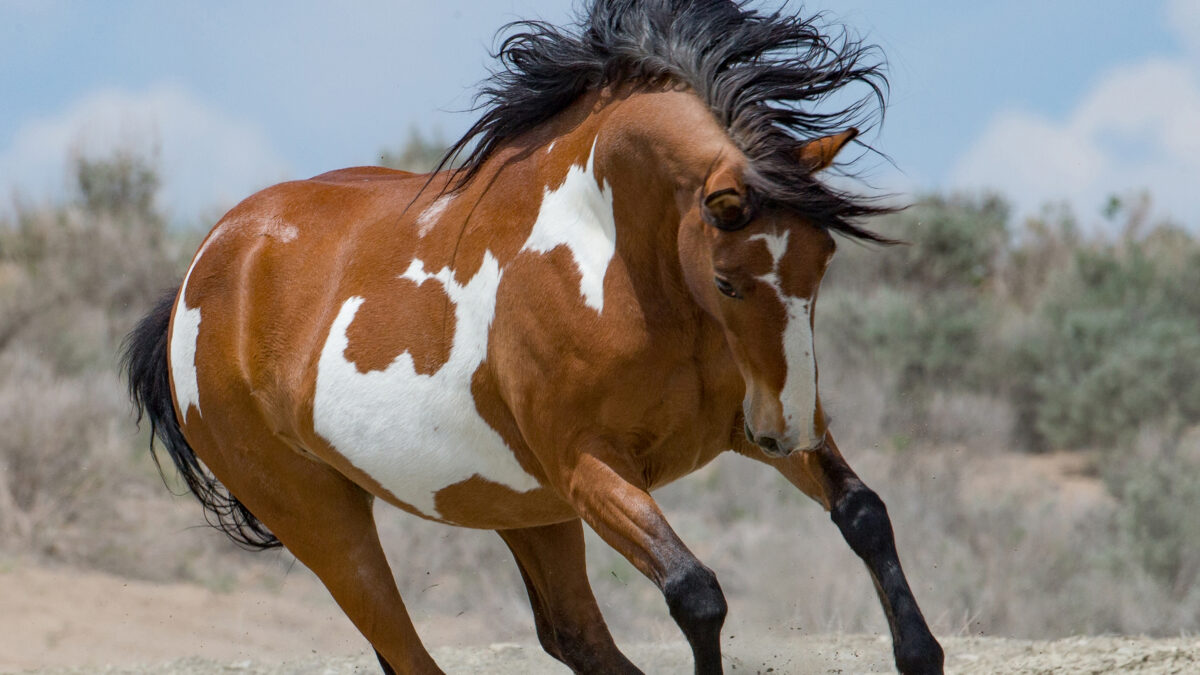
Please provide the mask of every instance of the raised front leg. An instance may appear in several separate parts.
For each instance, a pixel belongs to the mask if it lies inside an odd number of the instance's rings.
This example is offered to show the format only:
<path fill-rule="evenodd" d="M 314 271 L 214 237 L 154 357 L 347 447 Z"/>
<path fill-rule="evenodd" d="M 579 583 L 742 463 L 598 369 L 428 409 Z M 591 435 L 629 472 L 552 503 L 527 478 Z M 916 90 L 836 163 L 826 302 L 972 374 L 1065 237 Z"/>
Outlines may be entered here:
<path fill-rule="evenodd" d="M 783 458 L 771 458 L 754 448 L 743 449 L 744 454 L 774 466 L 797 487 L 824 506 L 852 549 L 866 564 L 875 586 L 893 638 L 893 649 L 898 671 L 907 674 L 943 673 L 944 652 L 930 631 L 906 579 L 896 550 L 892 526 L 883 501 L 861 481 L 848 465 L 830 435 L 825 446 L 818 450 L 797 453 Z"/>
<path fill-rule="evenodd" d="M 726 601 L 713 572 L 699 562 L 673 531 L 655 502 L 647 491 L 637 486 L 611 466 L 591 454 L 583 454 L 565 478 L 564 492 L 585 521 L 608 543 L 660 588 L 665 598 L 671 615 L 684 634 L 693 651 L 697 675 L 721 674 L 720 632 L 727 610 Z"/>

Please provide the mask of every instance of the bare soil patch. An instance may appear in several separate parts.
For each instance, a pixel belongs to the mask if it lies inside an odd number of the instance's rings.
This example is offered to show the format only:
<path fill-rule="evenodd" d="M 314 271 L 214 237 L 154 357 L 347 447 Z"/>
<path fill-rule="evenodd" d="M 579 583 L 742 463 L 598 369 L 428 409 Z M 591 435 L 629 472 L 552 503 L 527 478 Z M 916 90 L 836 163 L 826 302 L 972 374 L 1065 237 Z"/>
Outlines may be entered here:
<path fill-rule="evenodd" d="M 0 671 L 49 675 L 78 675 L 82 673 L 208 675 L 335 675 L 379 672 L 372 652 L 316 582 L 307 573 L 290 575 L 280 589 L 221 592 L 189 584 L 154 584 L 91 572 L 23 566 L 0 572 Z M 1158 639 L 1123 637 L 1076 637 L 1051 642 L 987 638 L 945 638 L 949 673 L 1188 673 L 1200 671 L 1200 638 Z M 889 640 L 884 636 L 780 634 L 767 630 L 751 635 L 730 631 L 724 636 L 727 673 L 862 673 L 893 672 Z M 470 644 L 469 636 L 486 634 L 472 617 L 427 620 L 420 628 L 440 664 L 450 673 L 546 674 L 567 672 L 533 643 Z M 628 655 L 649 673 L 691 673 L 691 657 L 683 640 L 675 642 L 622 644 Z"/>

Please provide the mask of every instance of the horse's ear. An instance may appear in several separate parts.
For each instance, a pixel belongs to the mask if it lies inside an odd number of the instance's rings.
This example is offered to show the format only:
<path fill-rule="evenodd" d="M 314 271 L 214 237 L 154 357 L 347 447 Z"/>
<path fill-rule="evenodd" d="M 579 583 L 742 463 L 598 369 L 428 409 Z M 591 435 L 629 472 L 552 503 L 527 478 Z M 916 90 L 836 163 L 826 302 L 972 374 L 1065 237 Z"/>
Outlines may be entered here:
<path fill-rule="evenodd" d="M 749 222 L 749 207 L 745 194 L 745 188 L 733 170 L 724 166 L 711 174 L 705 184 L 702 208 L 702 216 L 707 223 L 722 230 L 738 230 Z"/>
<path fill-rule="evenodd" d="M 852 127 L 840 133 L 812 140 L 799 145 L 794 151 L 797 160 L 804 168 L 807 173 L 816 173 L 829 167 L 843 147 L 859 134 L 856 128 Z"/>

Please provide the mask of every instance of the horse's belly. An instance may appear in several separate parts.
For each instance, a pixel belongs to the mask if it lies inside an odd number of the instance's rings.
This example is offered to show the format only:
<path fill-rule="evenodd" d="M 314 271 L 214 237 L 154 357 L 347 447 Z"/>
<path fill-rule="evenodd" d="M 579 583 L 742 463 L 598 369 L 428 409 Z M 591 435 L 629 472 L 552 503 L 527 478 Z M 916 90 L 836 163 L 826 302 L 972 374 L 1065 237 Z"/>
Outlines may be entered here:
<path fill-rule="evenodd" d="M 498 433 L 479 415 L 471 389 L 472 376 L 485 358 L 490 311 L 478 303 L 490 297 L 493 303 L 500 273 L 490 254 L 483 268 L 467 285 L 459 287 L 450 275 L 424 275 L 444 283 L 456 305 L 456 327 L 448 359 L 433 373 L 418 372 L 411 353 L 403 352 L 382 369 L 363 371 L 346 357 L 349 340 L 347 333 L 365 299 L 353 296 L 343 303 L 320 355 L 313 399 L 313 428 L 331 448 L 397 500 L 428 517 L 459 523 L 464 519 L 451 513 L 455 509 L 452 486 L 491 485 L 506 494 L 528 493 L 541 487 L 535 477 L 526 472 Z"/>

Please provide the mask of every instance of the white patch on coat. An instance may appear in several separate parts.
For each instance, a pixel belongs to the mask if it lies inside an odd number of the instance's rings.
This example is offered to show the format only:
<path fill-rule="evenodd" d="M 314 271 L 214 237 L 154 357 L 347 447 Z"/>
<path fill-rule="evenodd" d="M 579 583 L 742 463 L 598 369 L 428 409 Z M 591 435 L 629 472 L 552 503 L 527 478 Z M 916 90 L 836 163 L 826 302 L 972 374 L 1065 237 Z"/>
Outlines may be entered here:
<path fill-rule="evenodd" d="M 536 479 L 524 471 L 498 433 L 478 413 L 471 389 L 472 376 L 486 357 L 489 329 L 495 314 L 496 295 L 502 274 L 496 258 L 488 251 L 478 272 L 465 286 L 457 283 L 450 267 L 429 273 L 421 260 L 414 260 L 401 276 L 417 283 L 440 283 L 454 305 L 455 326 L 449 358 L 435 374 L 417 374 L 411 353 L 403 352 L 385 370 L 362 373 L 344 355 L 348 345 L 347 331 L 364 299 L 356 296 L 345 301 L 333 323 L 318 362 L 313 415 L 314 429 L 352 464 L 369 475 L 393 495 L 429 517 L 441 517 L 434 504 L 437 491 L 476 476 L 523 493 L 540 486 Z"/>
<path fill-rule="evenodd" d="M 189 307 L 186 302 L 186 293 L 189 280 L 197 264 L 212 243 L 218 239 L 227 229 L 227 223 L 222 223 L 209 236 L 195 255 L 181 285 L 173 312 L 173 321 L 169 343 L 169 359 L 171 379 L 176 403 L 185 419 L 190 406 L 195 406 L 198 414 L 201 414 L 197 368 L 195 360 L 201 320 L 201 311 L 199 307 Z"/>
<path fill-rule="evenodd" d="M 615 252 L 616 234 L 612 188 L 606 181 L 603 186 L 598 184 L 594 170 L 595 140 L 585 167 L 574 165 L 569 168 L 565 180 L 556 190 L 545 189 L 539 212 L 530 235 L 522 249 L 545 254 L 564 244 L 570 251 L 580 274 L 580 291 L 585 303 L 599 314 L 603 307 L 603 283 L 610 262 Z"/>
<path fill-rule="evenodd" d="M 428 234 L 437 223 L 447 208 L 456 196 L 452 193 L 443 195 L 437 199 L 419 214 L 416 220 L 418 227 L 418 237 L 422 238 Z"/>
<path fill-rule="evenodd" d="M 169 349 L 173 387 L 178 407 L 185 419 L 190 406 L 194 405 L 198 414 L 201 414 L 198 386 L 198 376 L 195 362 L 196 350 L 201 320 L 201 312 L 199 308 L 187 308 L 182 299 L 177 305 Z"/>

